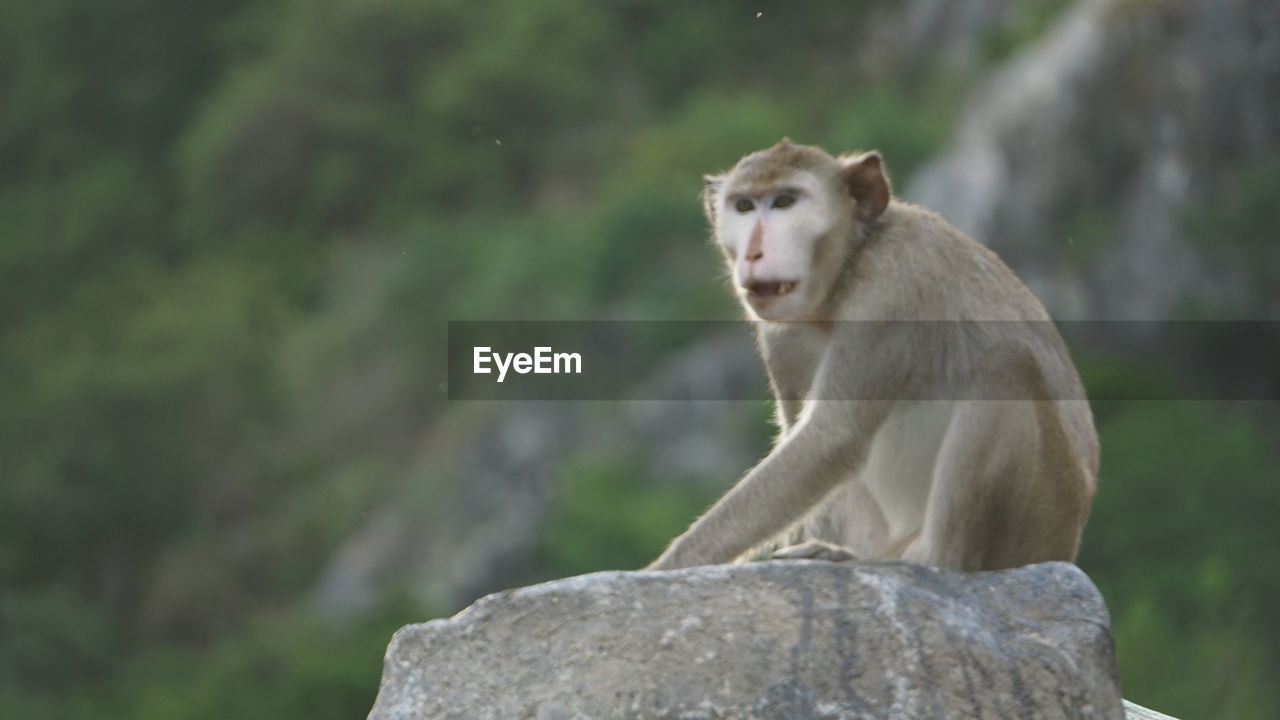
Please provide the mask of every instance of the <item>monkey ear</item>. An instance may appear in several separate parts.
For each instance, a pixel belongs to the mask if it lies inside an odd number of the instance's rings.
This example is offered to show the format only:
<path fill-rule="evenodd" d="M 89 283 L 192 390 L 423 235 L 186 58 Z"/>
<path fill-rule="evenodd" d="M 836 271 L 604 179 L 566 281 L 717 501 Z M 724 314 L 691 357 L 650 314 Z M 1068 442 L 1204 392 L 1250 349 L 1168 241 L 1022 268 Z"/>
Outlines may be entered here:
<path fill-rule="evenodd" d="M 885 210 L 891 197 L 891 188 L 887 172 L 883 167 L 882 158 L 878 152 L 871 151 L 841 158 L 842 166 L 840 174 L 848 191 L 856 203 L 856 216 L 864 223 L 871 223 Z"/>
<path fill-rule="evenodd" d="M 704 212 L 709 222 L 714 225 L 716 221 L 716 207 L 719 191 L 726 177 L 726 174 L 713 175 L 709 174 L 703 177 L 705 184 L 700 196 L 703 204 Z"/>

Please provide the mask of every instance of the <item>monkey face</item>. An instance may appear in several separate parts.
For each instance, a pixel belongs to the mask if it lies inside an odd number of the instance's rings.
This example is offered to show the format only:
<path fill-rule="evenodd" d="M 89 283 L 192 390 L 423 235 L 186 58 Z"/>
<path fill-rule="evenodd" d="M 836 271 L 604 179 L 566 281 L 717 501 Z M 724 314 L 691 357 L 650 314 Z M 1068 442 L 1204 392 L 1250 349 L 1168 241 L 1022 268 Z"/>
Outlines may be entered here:
<path fill-rule="evenodd" d="M 730 267 L 736 293 L 754 315 L 767 320 L 796 320 L 809 318 L 830 290 L 839 263 L 817 262 L 831 256 L 824 245 L 833 241 L 850 215 L 847 199 L 832 190 L 837 184 L 818 177 L 814 172 L 800 171 L 764 184 L 737 181 L 731 176 L 713 199 L 716 220 L 715 235 Z"/>

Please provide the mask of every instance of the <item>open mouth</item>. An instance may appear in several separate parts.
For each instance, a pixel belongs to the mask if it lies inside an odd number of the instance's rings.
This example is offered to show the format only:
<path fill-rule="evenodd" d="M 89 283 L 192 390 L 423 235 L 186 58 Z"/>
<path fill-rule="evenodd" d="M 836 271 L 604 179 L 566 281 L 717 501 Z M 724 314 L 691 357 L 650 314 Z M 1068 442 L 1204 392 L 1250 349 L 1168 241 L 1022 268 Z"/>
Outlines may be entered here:
<path fill-rule="evenodd" d="M 746 284 L 746 288 L 748 295 L 754 298 L 774 298 L 786 295 L 793 291 L 798 284 L 798 281 L 752 281 Z"/>

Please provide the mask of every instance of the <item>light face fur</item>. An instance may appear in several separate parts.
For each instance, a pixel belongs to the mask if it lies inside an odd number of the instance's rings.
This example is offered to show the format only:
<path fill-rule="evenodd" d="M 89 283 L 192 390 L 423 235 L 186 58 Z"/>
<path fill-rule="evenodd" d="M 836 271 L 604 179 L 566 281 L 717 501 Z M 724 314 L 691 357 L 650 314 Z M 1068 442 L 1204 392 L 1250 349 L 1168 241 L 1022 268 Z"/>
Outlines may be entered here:
<path fill-rule="evenodd" d="M 727 173 L 708 177 L 703 203 L 745 311 L 754 324 L 775 399 L 780 433 L 772 452 L 665 550 L 650 570 L 729 562 L 765 544 L 796 543 L 775 553 L 776 558 L 895 558 L 959 570 L 996 569 L 1049 560 L 1073 560 L 1095 491 L 1099 447 L 1089 407 L 1065 346 L 1040 303 L 996 255 L 928 211 L 894 199 L 877 152 L 840 157 L 786 141 L 746 157 Z"/>
<path fill-rule="evenodd" d="M 802 320 L 819 317 L 821 301 L 830 296 L 840 267 L 833 259 L 841 255 L 860 210 L 878 215 L 884 209 L 857 202 L 849 190 L 850 179 L 865 165 L 879 166 L 879 154 L 869 153 L 836 160 L 822 151 L 786 142 L 744 158 L 733 170 L 721 176 L 708 176 L 704 202 L 714 228 L 714 237 L 730 268 L 736 293 L 753 319 Z"/>

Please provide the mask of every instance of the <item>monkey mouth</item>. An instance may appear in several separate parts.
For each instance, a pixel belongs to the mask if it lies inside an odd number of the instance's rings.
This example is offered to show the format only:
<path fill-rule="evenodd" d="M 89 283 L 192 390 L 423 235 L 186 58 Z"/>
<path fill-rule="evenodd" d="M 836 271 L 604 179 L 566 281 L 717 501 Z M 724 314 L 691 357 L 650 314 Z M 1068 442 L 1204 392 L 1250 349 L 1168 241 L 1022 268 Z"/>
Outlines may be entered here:
<path fill-rule="evenodd" d="M 787 295 L 793 291 L 798 284 L 798 281 L 751 281 L 746 284 L 746 290 L 748 295 L 753 298 L 775 298 Z"/>

